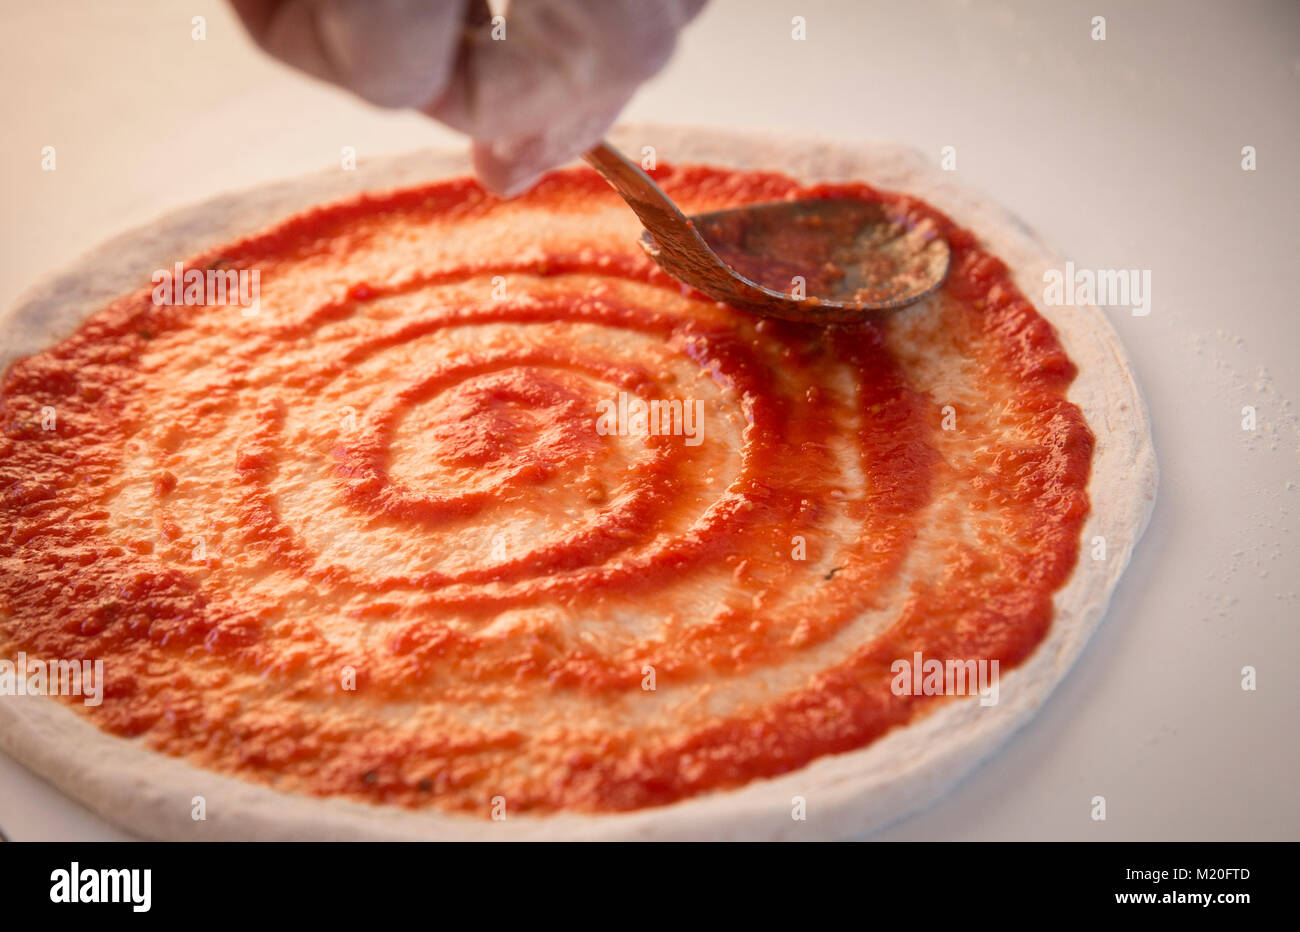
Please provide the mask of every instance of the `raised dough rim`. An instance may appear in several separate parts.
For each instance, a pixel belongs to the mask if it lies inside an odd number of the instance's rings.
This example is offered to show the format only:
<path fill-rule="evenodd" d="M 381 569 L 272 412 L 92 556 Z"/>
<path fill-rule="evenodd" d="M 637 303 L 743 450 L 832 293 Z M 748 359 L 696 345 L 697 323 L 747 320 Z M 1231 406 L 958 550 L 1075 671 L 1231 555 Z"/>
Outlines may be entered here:
<path fill-rule="evenodd" d="M 1062 266 L 1061 259 L 1018 220 L 983 196 L 965 189 L 914 149 L 885 141 L 792 141 L 775 135 L 632 123 L 610 133 L 614 143 L 635 154 L 652 144 L 659 159 L 781 171 L 802 181 L 861 180 L 921 196 L 969 228 L 1014 270 L 1017 284 L 1056 328 L 1080 372 L 1068 395 L 1082 409 L 1098 440 L 1089 488 L 1093 506 L 1081 539 L 1105 536 L 1110 557 L 1101 565 L 1088 559 L 1085 545 L 1075 571 L 1054 599 L 1056 614 L 1049 636 L 1026 663 L 1001 677 L 1000 704 L 983 710 L 975 701 L 955 701 L 859 750 L 821 758 L 790 774 L 652 809 L 609 815 L 513 816 L 502 822 L 282 793 L 203 770 L 105 733 L 59 702 L 37 696 L 0 700 L 0 748 L 113 823 L 149 838 L 182 840 L 675 839 L 811 839 L 859 835 L 903 818 L 939 798 L 1029 719 L 1076 660 L 1099 621 L 1154 507 L 1157 472 L 1147 411 L 1118 336 L 1097 307 L 1043 307 L 1040 299 L 1043 269 Z M 429 150 L 371 160 L 350 173 L 337 170 L 221 196 L 168 214 L 151 224 L 115 237 L 33 288 L 0 321 L 5 333 L 0 365 L 49 345 L 111 299 L 147 282 L 151 270 L 263 227 L 297 210 L 362 191 L 392 188 L 469 172 L 464 151 Z M 807 798 L 807 822 L 790 819 L 791 797 Z M 207 821 L 191 821 L 191 799 L 206 798 Z"/>

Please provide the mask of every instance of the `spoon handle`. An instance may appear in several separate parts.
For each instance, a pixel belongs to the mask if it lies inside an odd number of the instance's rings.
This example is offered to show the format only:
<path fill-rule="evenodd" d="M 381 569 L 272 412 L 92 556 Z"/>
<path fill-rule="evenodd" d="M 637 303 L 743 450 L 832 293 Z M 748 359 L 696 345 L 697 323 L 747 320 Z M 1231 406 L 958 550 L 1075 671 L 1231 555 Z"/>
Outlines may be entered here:
<path fill-rule="evenodd" d="M 630 207 L 653 237 L 656 245 L 676 266 L 688 268 L 710 279 L 723 275 L 730 277 L 730 273 L 704 241 L 692 223 L 648 174 L 605 141 L 601 141 L 583 156 L 584 160 L 605 178 Z"/>
<path fill-rule="evenodd" d="M 653 232 L 666 225 L 689 226 L 686 217 L 648 174 L 605 141 L 601 141 L 584 155 L 583 159 L 607 180 L 640 218 L 645 226 Z"/>

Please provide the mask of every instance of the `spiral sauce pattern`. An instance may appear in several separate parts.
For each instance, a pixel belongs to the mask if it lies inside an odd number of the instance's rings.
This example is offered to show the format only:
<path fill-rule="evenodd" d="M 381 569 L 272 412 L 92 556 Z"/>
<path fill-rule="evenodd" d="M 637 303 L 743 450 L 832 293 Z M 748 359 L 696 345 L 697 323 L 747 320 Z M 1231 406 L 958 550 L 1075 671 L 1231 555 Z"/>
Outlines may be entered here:
<path fill-rule="evenodd" d="M 922 202 L 858 185 L 803 187 L 779 175 L 661 166 L 655 177 L 688 212 L 822 193 L 876 200 L 936 224 L 953 245 L 953 271 L 941 294 L 877 324 L 824 328 L 760 321 L 682 289 L 635 250 L 636 220 L 593 173 L 557 171 L 526 196 L 504 204 L 463 179 L 323 207 L 186 263 L 189 268 L 260 269 L 261 310 L 155 306 L 148 289 L 118 300 L 53 349 L 15 364 L 4 382 L 0 474 L 0 649 L 54 657 L 105 659 L 104 705 L 84 711 L 99 727 L 209 768 L 292 791 L 486 815 L 495 796 L 516 812 L 623 810 L 658 805 L 796 769 L 822 755 L 859 748 L 945 699 L 891 694 L 891 662 L 913 656 L 1001 660 L 1004 671 L 1029 655 L 1051 625 L 1051 598 L 1076 561 L 1093 437 L 1065 393 L 1075 372 L 1050 328 L 971 235 Z M 598 412 L 622 398 L 696 405 L 698 444 L 678 432 L 598 431 Z M 47 409 L 58 412 L 57 431 L 41 427 Z"/>

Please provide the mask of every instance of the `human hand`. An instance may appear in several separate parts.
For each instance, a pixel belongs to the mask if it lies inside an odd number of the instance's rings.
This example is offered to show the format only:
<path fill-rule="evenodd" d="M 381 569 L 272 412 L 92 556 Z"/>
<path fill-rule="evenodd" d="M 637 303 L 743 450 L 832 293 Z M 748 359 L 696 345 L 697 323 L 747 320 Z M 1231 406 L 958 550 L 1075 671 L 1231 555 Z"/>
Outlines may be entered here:
<path fill-rule="evenodd" d="M 640 84 L 658 72 L 671 56 L 678 31 L 701 9 L 706 0 L 512 0 L 506 21 L 494 23 L 484 0 L 230 0 L 258 45 L 283 61 L 384 107 L 413 107 L 472 137 L 474 169 L 485 186 L 505 196 L 528 189 L 543 172 L 581 155 L 603 136 Z"/>

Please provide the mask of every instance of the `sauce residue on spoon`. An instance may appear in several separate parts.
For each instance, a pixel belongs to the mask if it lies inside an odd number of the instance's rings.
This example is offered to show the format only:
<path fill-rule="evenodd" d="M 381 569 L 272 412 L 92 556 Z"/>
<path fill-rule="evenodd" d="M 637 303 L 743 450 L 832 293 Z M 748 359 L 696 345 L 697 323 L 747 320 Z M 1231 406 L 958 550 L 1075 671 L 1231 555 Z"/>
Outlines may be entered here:
<path fill-rule="evenodd" d="M 805 298 L 812 304 L 828 301 L 854 305 L 890 302 L 925 292 L 941 277 L 934 264 L 947 256 L 933 222 L 910 224 L 887 215 L 879 205 L 850 199 L 824 199 L 755 206 L 744 210 L 724 211 L 694 218 L 700 235 L 720 258 L 746 279 L 769 290 Z"/>

